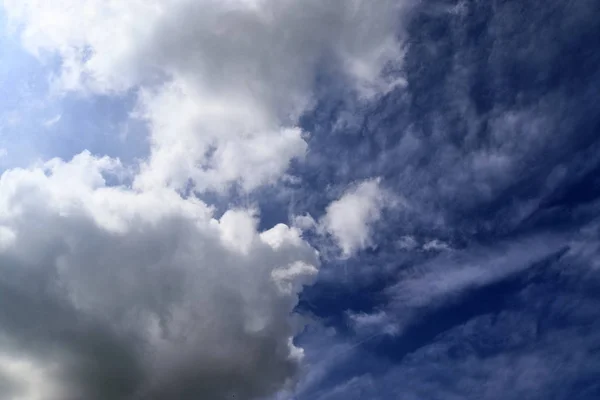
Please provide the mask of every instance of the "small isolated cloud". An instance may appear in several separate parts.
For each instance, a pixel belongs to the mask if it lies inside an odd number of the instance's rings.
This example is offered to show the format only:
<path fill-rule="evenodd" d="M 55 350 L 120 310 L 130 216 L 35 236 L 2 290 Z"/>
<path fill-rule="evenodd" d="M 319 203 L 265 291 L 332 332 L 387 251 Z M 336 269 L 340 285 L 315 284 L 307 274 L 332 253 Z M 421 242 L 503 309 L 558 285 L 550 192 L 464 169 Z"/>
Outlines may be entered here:
<path fill-rule="evenodd" d="M 438 239 L 433 239 L 423 245 L 423 250 L 428 251 L 441 251 L 450 250 L 451 248 L 448 244 Z"/>
<path fill-rule="evenodd" d="M 373 179 L 362 182 L 346 191 L 338 200 L 334 201 L 327 207 L 325 216 L 319 222 L 321 229 L 331 235 L 341 250 L 344 257 L 348 257 L 357 251 L 364 249 L 372 245 L 372 225 L 380 219 L 384 208 L 392 203 L 390 196 L 385 190 L 381 188 L 379 179 Z"/>
<path fill-rule="evenodd" d="M 43 124 L 44 127 L 49 128 L 57 124 L 61 120 L 62 116 L 63 115 L 59 114 L 55 116 L 44 121 Z"/>

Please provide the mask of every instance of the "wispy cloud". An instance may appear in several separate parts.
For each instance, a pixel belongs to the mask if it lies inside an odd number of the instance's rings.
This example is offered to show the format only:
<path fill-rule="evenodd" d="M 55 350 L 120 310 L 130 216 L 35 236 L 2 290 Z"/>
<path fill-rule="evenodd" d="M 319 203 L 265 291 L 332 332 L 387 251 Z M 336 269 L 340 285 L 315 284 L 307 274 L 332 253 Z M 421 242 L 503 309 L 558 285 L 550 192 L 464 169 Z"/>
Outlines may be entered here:
<path fill-rule="evenodd" d="M 49 128 L 55 125 L 61 121 L 62 116 L 61 114 L 57 114 L 57 115 L 44 121 L 43 124 L 44 127 Z"/>

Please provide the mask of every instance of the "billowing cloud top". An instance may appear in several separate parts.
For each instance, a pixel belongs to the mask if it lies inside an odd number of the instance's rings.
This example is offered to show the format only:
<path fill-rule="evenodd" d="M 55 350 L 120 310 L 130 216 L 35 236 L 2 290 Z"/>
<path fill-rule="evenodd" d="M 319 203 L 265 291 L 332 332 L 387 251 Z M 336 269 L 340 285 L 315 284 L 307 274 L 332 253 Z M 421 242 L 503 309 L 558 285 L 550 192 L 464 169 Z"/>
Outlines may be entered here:
<path fill-rule="evenodd" d="M 20 31 L 26 48 L 40 57 L 58 53 L 63 63 L 55 84 L 61 89 L 84 91 L 90 93 L 122 93 L 136 87 L 140 92 L 136 113 L 149 123 L 151 130 L 151 155 L 136 180 L 136 187 L 142 188 L 164 185 L 182 189 L 191 182 L 199 189 L 223 190 L 235 182 L 248 190 L 276 180 L 285 171 L 290 160 L 301 157 L 307 149 L 301 130 L 296 126 L 298 117 L 312 101 L 312 91 L 318 72 L 327 69 L 344 76 L 365 97 L 388 90 L 398 83 L 398 79 L 385 78 L 381 73 L 386 64 L 400 57 L 397 22 L 406 1 L 384 0 L 375 6 L 365 1 L 238 1 L 193 1 L 187 0 L 108 2 L 98 0 L 53 2 L 4 0 L 6 11 Z"/>
<path fill-rule="evenodd" d="M 168 188 L 142 192 L 105 184 L 105 174 L 119 173 L 120 166 L 113 160 L 82 153 L 69 162 L 54 160 L 36 168 L 7 171 L 0 181 L 2 303 L 1 321 L 2 353 L 6 355 L 0 369 L 26 399 L 159 398 L 175 396 L 179 398 L 219 398 L 229 393 L 242 398 L 268 393 L 291 377 L 302 353 L 289 342 L 294 330 L 288 318 L 302 284 L 309 283 L 319 265 L 315 251 L 300 238 L 298 231 L 282 224 L 258 233 L 256 215 L 247 210 L 231 210 L 215 220 L 209 207 L 197 200 L 183 198 Z M 38 375 L 11 367 L 19 363 L 30 363 Z M 50 389 L 38 384 L 38 379 L 55 385 Z"/>

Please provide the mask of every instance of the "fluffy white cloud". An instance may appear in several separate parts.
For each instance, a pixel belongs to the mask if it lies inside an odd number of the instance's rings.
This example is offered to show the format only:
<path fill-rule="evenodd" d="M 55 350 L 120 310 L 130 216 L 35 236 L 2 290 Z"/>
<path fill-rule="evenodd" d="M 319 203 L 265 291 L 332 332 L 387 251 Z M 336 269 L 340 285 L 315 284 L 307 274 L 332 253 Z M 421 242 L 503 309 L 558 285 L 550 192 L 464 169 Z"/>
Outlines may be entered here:
<path fill-rule="evenodd" d="M 346 191 L 341 198 L 331 203 L 327 208 L 325 216 L 319 221 L 319 228 L 332 236 L 342 251 L 344 257 L 348 257 L 358 250 L 364 249 L 372 245 L 372 234 L 371 225 L 380 219 L 384 207 L 394 204 L 392 197 L 381 188 L 379 178 L 362 182 Z"/>
<path fill-rule="evenodd" d="M 24 44 L 35 54 L 58 53 L 62 59 L 62 67 L 57 82 L 59 88 L 94 93 L 118 93 L 141 88 L 137 114 L 148 121 L 151 132 L 152 156 L 145 165 L 136 185 L 143 187 L 167 184 L 180 189 L 193 182 L 198 190 L 223 190 L 235 183 L 248 191 L 280 177 L 292 159 L 302 157 L 307 149 L 301 132 L 296 126 L 299 115 L 311 104 L 313 86 L 319 70 L 328 69 L 344 79 L 365 97 L 384 92 L 398 83 L 398 79 L 384 76 L 381 71 L 390 63 L 399 63 L 401 58 L 399 19 L 409 0 L 358 1 L 230 0 L 226 1 L 196 0 L 131 1 L 77 0 L 50 2 L 43 0 L 3 0 L 6 13 L 21 30 Z"/>
<path fill-rule="evenodd" d="M 257 231 L 256 213 L 251 210 L 230 210 L 217 220 L 209 206 L 193 198 L 185 199 L 169 188 L 140 191 L 105 184 L 106 176 L 121 173 L 118 161 L 81 154 L 69 162 L 54 160 L 34 168 L 9 170 L 0 177 L 0 303 L 0 377 L 17 385 L 25 399 L 39 399 L 40 381 L 54 388 L 42 395 L 44 399 L 224 398 L 230 393 L 239 398 L 250 398 L 272 392 L 292 377 L 302 352 L 290 344 L 295 328 L 289 317 L 302 286 L 313 279 L 318 263 L 317 253 L 300 238 L 300 231 L 281 224 L 265 232 Z"/>

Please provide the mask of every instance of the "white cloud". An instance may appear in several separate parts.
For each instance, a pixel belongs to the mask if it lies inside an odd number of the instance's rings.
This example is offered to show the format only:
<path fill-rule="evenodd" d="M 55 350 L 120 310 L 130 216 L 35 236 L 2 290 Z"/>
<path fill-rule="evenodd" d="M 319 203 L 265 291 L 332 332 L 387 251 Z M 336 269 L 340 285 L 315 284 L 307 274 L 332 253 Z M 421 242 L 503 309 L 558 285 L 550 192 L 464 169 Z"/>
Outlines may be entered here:
<path fill-rule="evenodd" d="M 344 257 L 348 257 L 358 250 L 364 249 L 372 245 L 372 232 L 371 225 L 380 219 L 383 208 L 393 203 L 390 195 L 381 188 L 379 178 L 362 182 L 346 191 L 341 198 L 333 202 L 327 207 L 326 214 L 319 222 L 320 228 L 332 236 L 342 251 Z"/>
<path fill-rule="evenodd" d="M 49 128 L 57 124 L 61 120 L 62 116 L 63 115 L 59 114 L 55 116 L 44 121 L 43 124 L 44 127 Z"/>
<path fill-rule="evenodd" d="M 297 125 L 298 117 L 312 102 L 312 88 L 319 68 L 335 70 L 364 96 L 371 96 L 388 90 L 397 83 L 397 78 L 387 78 L 380 72 L 389 63 L 399 63 L 402 57 L 398 24 L 402 11 L 410 1 L 402 0 L 365 1 L 273 0 L 247 1 L 135 0 L 124 2 L 96 0 L 69 0 L 60 2 L 3 0 L 5 11 L 14 24 L 21 25 L 23 42 L 30 51 L 42 57 L 47 53 L 58 53 L 64 62 L 57 81 L 58 88 L 93 93 L 122 93 L 130 89 L 141 89 L 137 113 L 150 123 L 152 154 L 137 182 L 139 188 L 167 184 L 177 188 L 187 187 L 191 179 L 197 190 L 223 190 L 235 182 L 248 191 L 278 179 L 285 172 L 290 160 L 304 156 L 306 144 Z"/>

